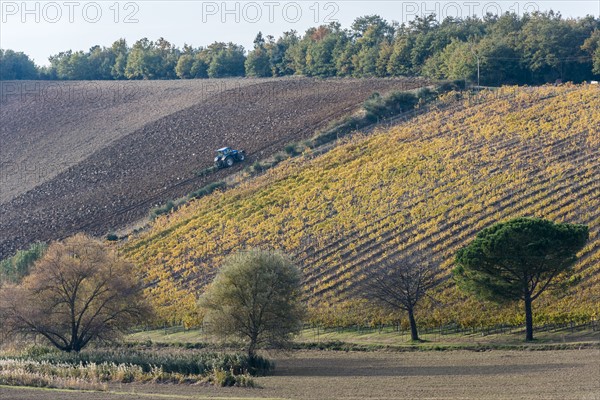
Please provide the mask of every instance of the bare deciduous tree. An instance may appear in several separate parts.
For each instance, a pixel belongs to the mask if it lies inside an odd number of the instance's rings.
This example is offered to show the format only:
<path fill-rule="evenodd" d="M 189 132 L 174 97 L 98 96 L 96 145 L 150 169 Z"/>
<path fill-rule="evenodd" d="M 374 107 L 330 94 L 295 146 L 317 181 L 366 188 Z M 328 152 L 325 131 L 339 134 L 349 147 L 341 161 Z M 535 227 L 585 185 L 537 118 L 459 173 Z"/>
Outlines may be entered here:
<path fill-rule="evenodd" d="M 373 271 L 366 277 L 364 289 L 364 297 L 391 311 L 403 310 L 408 313 L 411 332 L 411 338 L 414 342 L 419 340 L 417 325 L 415 317 L 415 310 L 419 302 L 436 283 L 434 278 L 435 272 L 434 268 L 425 261 L 421 262 L 411 259 L 398 259 L 385 262 L 382 268 Z"/>
<path fill-rule="evenodd" d="M 100 242 L 81 233 L 62 242 L 57 242 L 51 245 L 44 256 L 34 266 L 32 271 L 20 284 L 4 286 L 0 291 L 0 315 L 3 319 L 2 329 L 13 334 L 32 335 L 41 335 L 60 350 L 78 352 L 93 340 L 112 339 L 133 325 L 142 321 L 150 312 L 142 295 L 140 282 L 133 273 L 132 264 L 122 259 Z"/>

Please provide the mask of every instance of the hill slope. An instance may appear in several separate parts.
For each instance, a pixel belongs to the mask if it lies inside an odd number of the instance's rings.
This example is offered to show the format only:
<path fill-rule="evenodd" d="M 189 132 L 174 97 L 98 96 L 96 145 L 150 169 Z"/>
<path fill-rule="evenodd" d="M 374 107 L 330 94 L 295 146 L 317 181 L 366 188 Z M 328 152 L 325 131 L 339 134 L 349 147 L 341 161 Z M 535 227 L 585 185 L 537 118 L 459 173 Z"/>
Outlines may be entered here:
<path fill-rule="evenodd" d="M 147 290 L 165 319 L 192 321 L 196 296 L 213 275 L 225 254 L 249 246 L 272 246 L 289 252 L 304 272 L 305 294 L 313 305 L 313 312 L 322 316 L 351 300 L 365 273 L 392 257 L 414 255 L 438 264 L 440 278 L 447 278 L 455 251 L 473 237 L 477 231 L 495 222 L 517 216 L 541 216 L 555 220 L 590 224 L 591 238 L 577 267 L 582 279 L 580 286 L 554 298 L 550 293 L 537 301 L 538 318 L 551 318 L 565 314 L 590 316 L 598 312 L 598 281 L 600 266 L 600 115 L 600 93 L 595 86 L 565 86 L 522 89 L 506 88 L 498 92 L 481 94 L 477 101 L 463 100 L 455 107 L 434 111 L 368 138 L 356 138 L 324 155 L 313 158 L 308 156 L 285 163 L 261 177 L 238 188 L 197 201 L 168 217 L 157 220 L 151 231 L 125 245 L 123 250 L 140 265 L 152 286 Z M 427 318 L 442 322 L 476 323 L 477 318 L 515 318 L 512 308 L 498 309 L 463 299 L 450 281 L 445 280 L 436 296 L 444 305 L 433 306 Z M 333 318 L 346 318 L 337 311 Z"/>
<path fill-rule="evenodd" d="M 58 239 L 82 230 L 101 236 L 146 215 L 150 207 L 184 195 L 212 181 L 224 178 L 231 170 L 200 178 L 194 173 L 212 164 L 215 149 L 226 145 L 246 149 L 251 158 L 261 157 L 282 149 L 286 143 L 310 137 L 319 126 L 353 110 L 375 91 L 384 92 L 422 86 L 424 81 L 417 79 L 330 79 L 287 78 L 283 79 L 251 79 L 131 82 L 17 82 L 2 82 L 2 105 L 0 113 L 0 131 L 2 170 L 2 189 L 0 197 L 0 259 L 33 241 Z"/>

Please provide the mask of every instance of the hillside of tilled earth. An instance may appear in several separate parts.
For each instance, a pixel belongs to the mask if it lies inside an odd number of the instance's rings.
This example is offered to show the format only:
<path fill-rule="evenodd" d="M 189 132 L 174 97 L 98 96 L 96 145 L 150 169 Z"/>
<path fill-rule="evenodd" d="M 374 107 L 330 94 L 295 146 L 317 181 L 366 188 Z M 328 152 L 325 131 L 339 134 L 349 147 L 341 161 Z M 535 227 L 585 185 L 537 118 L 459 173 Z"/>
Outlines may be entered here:
<path fill-rule="evenodd" d="M 134 81 L 120 82 L 98 81 L 53 82 L 47 81 L 0 81 L 0 137 L 2 145 L 0 149 L 2 173 L 0 200 L 3 203 L 51 179 L 90 156 L 96 151 L 152 122 L 173 113 L 192 106 L 222 92 L 257 83 L 256 79 L 233 80 L 149 81 Z"/>
<path fill-rule="evenodd" d="M 0 120 L 1 162 L 0 221 L 0 259 L 34 241 L 47 241 L 62 238 L 79 231 L 103 235 L 144 217 L 151 207 L 181 196 L 237 171 L 252 162 L 282 149 L 287 143 L 308 138 L 331 120 L 350 113 L 374 92 L 411 89 L 425 85 L 423 80 L 377 79 L 330 79 L 289 78 L 268 80 L 244 79 L 204 81 L 97 82 L 2 82 Z M 249 156 L 247 163 L 203 177 L 196 176 L 195 172 L 211 165 L 215 149 L 224 146 L 245 149 Z"/>

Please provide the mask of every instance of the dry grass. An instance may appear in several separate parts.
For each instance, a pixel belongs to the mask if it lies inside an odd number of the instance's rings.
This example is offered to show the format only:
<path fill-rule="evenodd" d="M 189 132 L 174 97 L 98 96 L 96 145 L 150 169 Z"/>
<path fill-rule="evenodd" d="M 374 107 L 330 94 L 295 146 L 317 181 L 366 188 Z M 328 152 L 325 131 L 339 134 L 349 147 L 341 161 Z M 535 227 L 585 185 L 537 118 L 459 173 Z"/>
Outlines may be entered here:
<path fill-rule="evenodd" d="M 410 332 L 406 330 L 398 332 L 388 326 L 380 330 L 376 328 L 372 329 L 362 328 L 360 332 L 355 328 L 337 329 L 309 328 L 304 329 L 296 340 L 299 346 L 308 343 L 325 343 L 340 342 L 350 345 L 401 348 L 407 346 L 412 347 L 416 345 L 410 341 Z M 483 332 L 469 333 L 451 333 L 441 334 L 437 331 L 428 332 L 423 330 L 419 333 L 423 342 L 420 346 L 427 350 L 434 347 L 441 349 L 445 347 L 459 348 L 464 347 L 472 348 L 476 346 L 506 348 L 524 347 L 524 327 L 516 327 L 501 333 L 484 334 Z M 172 328 L 142 331 L 131 334 L 126 338 L 130 342 L 145 342 L 150 341 L 156 344 L 162 344 L 178 346 L 193 345 L 193 346 L 218 344 L 218 338 L 213 337 L 197 329 L 186 330 L 182 327 L 170 327 Z M 600 343 L 600 331 L 585 327 L 576 327 L 546 330 L 535 330 L 535 342 L 526 345 L 531 348 L 539 347 L 547 349 L 554 345 L 556 349 L 563 345 L 573 347 L 583 343 L 589 346 Z"/>

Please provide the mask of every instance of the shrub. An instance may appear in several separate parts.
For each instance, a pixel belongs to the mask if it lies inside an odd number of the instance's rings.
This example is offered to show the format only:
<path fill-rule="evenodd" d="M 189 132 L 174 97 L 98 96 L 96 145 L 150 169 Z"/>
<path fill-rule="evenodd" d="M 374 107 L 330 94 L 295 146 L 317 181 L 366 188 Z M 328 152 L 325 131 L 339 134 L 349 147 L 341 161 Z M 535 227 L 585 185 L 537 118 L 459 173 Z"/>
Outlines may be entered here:
<path fill-rule="evenodd" d="M 175 208 L 175 203 L 171 200 L 162 206 L 154 208 L 150 211 L 150 218 L 153 219 L 161 215 L 167 214 L 168 213 Z"/>
<path fill-rule="evenodd" d="M 229 387 L 234 385 L 235 381 L 234 377 L 233 376 L 229 371 L 225 371 L 218 369 L 214 369 L 213 372 L 212 376 L 215 384 L 222 387 Z"/>
<path fill-rule="evenodd" d="M 436 97 L 436 93 L 428 87 L 425 87 L 420 89 L 417 93 L 417 98 L 425 102 L 429 102 L 430 101 Z"/>
<path fill-rule="evenodd" d="M 116 234 L 112 233 L 110 233 L 106 235 L 106 240 L 111 241 L 118 241 L 119 239 L 119 238 Z"/>
<path fill-rule="evenodd" d="M 466 81 L 461 79 L 457 80 L 454 80 L 453 83 L 458 90 L 462 90 L 466 89 Z"/>
<path fill-rule="evenodd" d="M 34 263 L 43 256 L 47 248 L 47 244 L 40 242 L 30 244 L 30 247 L 26 250 L 19 250 L 14 256 L 1 261 L 0 264 L 0 282 L 5 281 L 9 281 L 15 283 L 19 281 L 23 277 L 29 273 L 29 270 Z"/>
<path fill-rule="evenodd" d="M 202 177 L 210 174 L 218 170 L 219 169 L 215 166 L 211 166 L 197 172 L 196 173 L 197 176 Z"/>
<path fill-rule="evenodd" d="M 297 149 L 297 143 L 290 143 L 286 145 L 284 149 L 287 154 L 291 156 L 294 156 L 298 154 Z"/>
<path fill-rule="evenodd" d="M 385 104 L 387 108 L 390 115 L 395 115 L 413 109 L 417 103 L 418 100 L 414 93 L 408 92 L 393 92 L 385 98 Z"/>
<path fill-rule="evenodd" d="M 256 161 L 257 162 L 253 163 L 251 167 L 250 167 L 252 172 L 256 173 L 260 173 L 272 168 L 275 163 L 264 162 Z"/>
<path fill-rule="evenodd" d="M 274 155 L 274 159 L 275 163 L 278 163 L 286 159 L 287 158 L 286 154 L 284 154 L 280 152 L 279 152 Z M 294 154 L 297 155 L 298 153 Z"/>
<path fill-rule="evenodd" d="M 216 190 L 225 188 L 227 184 L 223 181 L 216 181 L 218 182 L 213 182 L 193 192 L 188 195 L 188 199 L 196 199 L 201 197 L 206 196 L 212 193 Z"/>
<path fill-rule="evenodd" d="M 256 385 L 252 377 L 247 374 L 242 374 L 244 375 L 236 375 L 235 378 L 236 382 L 235 382 L 234 386 L 243 387 L 255 387 Z"/>
<path fill-rule="evenodd" d="M 253 380 L 248 374 L 236 375 L 231 372 L 226 370 L 214 369 L 212 374 L 210 378 L 215 385 L 223 387 L 255 387 L 255 384 Z"/>
<path fill-rule="evenodd" d="M 27 360 L 52 364 L 84 365 L 97 364 L 134 365 L 140 367 L 145 374 L 151 372 L 153 367 L 159 366 L 166 373 L 177 373 L 185 375 L 204 375 L 216 369 L 231 371 L 236 374 L 266 375 L 274 368 L 274 364 L 262 356 L 255 356 L 253 360 L 243 353 L 192 352 L 181 350 L 177 351 L 173 350 L 168 352 L 152 350 L 148 351 L 125 348 L 83 351 L 79 353 L 70 353 L 58 352 L 41 347 L 31 347 L 14 359 L 21 360 Z"/>
<path fill-rule="evenodd" d="M 26 358 L 36 359 L 38 358 L 42 358 L 49 354 L 60 354 L 56 349 L 45 346 L 33 345 L 28 347 L 23 351 L 22 356 Z"/>
<path fill-rule="evenodd" d="M 302 140 L 301 145 L 302 145 L 304 149 L 309 149 L 315 147 L 315 146 L 314 142 L 310 139 L 307 139 L 303 141 Z"/>
<path fill-rule="evenodd" d="M 107 390 L 107 385 L 91 374 L 93 370 L 87 370 L 83 368 L 72 366 L 61 367 L 51 366 L 48 364 L 24 361 L 10 360 L 0 360 L 0 385 L 17 386 L 24 386 L 46 388 L 75 389 L 84 390 Z M 86 374 L 84 379 L 81 374 Z"/>
<path fill-rule="evenodd" d="M 437 86 L 436 91 L 440 94 L 441 94 L 453 91 L 459 91 L 461 86 L 454 82 L 442 82 L 441 84 Z M 463 86 L 464 86 L 464 81 L 461 81 Z"/>
<path fill-rule="evenodd" d="M 418 101 L 417 97 L 412 93 L 408 92 L 401 92 L 395 91 L 384 97 L 380 96 L 373 96 L 364 103 L 363 107 L 367 113 L 367 119 L 372 121 L 381 118 L 388 118 L 413 109 Z"/>

